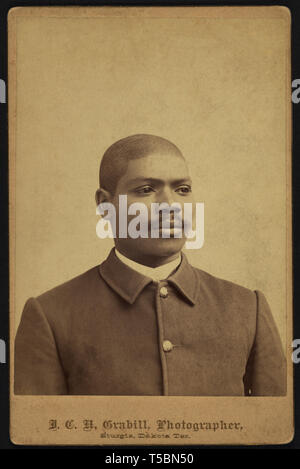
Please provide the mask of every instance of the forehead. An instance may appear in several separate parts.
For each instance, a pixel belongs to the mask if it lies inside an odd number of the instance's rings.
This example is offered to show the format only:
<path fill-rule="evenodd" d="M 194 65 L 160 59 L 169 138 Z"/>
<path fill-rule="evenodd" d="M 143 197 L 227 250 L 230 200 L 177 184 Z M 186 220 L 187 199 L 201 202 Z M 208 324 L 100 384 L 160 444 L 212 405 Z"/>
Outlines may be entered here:
<path fill-rule="evenodd" d="M 175 153 L 172 153 L 156 151 L 142 158 L 134 159 L 129 161 L 126 172 L 121 178 L 119 182 L 123 185 L 135 179 L 139 178 L 143 179 L 152 178 L 159 179 L 165 181 L 173 180 L 177 179 L 188 178 L 189 174 L 187 164 L 183 157 Z"/>

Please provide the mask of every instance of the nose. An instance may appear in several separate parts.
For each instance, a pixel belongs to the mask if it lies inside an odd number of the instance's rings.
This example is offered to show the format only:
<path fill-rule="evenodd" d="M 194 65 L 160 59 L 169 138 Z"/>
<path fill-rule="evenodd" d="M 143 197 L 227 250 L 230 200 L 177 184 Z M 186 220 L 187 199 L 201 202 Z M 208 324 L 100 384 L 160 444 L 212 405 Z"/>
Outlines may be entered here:
<path fill-rule="evenodd" d="M 165 187 L 161 194 L 159 198 L 159 203 L 166 203 L 169 205 L 170 205 L 175 201 L 174 198 L 174 194 L 172 190 L 168 187 Z"/>

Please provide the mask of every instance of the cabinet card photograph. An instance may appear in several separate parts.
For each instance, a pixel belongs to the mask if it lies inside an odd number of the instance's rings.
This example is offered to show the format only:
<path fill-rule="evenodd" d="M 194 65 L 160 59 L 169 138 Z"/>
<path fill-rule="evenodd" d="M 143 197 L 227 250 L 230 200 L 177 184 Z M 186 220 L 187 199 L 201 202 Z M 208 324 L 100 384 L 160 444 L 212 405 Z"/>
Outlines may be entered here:
<path fill-rule="evenodd" d="M 10 267 L 10 307 L 11 343 L 10 364 L 11 440 L 17 444 L 58 445 L 128 445 L 285 444 L 293 438 L 292 320 L 290 14 L 286 7 L 17 7 L 8 13 L 9 44 Z"/>

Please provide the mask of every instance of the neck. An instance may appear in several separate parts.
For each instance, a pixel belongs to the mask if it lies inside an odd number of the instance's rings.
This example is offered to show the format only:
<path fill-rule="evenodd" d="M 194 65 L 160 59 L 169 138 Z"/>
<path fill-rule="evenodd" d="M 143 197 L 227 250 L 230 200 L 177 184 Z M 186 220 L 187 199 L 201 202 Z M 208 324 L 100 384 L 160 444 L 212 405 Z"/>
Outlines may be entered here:
<path fill-rule="evenodd" d="M 116 246 L 119 252 L 129 259 L 133 261 L 146 266 L 149 267 L 155 268 L 164 265 L 177 259 L 180 255 L 180 251 L 176 253 L 169 256 L 163 256 L 165 257 L 159 256 L 160 257 L 154 256 L 152 253 L 151 255 L 135 253 L 130 253 L 123 249 Z"/>

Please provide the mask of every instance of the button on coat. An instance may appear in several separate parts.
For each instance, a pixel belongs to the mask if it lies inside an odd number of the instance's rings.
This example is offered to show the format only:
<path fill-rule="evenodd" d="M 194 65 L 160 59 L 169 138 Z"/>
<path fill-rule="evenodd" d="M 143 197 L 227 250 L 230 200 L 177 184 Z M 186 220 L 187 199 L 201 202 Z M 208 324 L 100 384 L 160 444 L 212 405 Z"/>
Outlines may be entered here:
<path fill-rule="evenodd" d="M 173 349 L 173 345 L 172 342 L 168 341 L 170 340 L 165 340 L 163 343 L 163 349 L 165 352 L 169 352 Z"/>
<path fill-rule="evenodd" d="M 160 295 L 162 298 L 166 298 L 168 295 L 168 291 L 166 287 L 164 286 L 160 288 Z"/>

